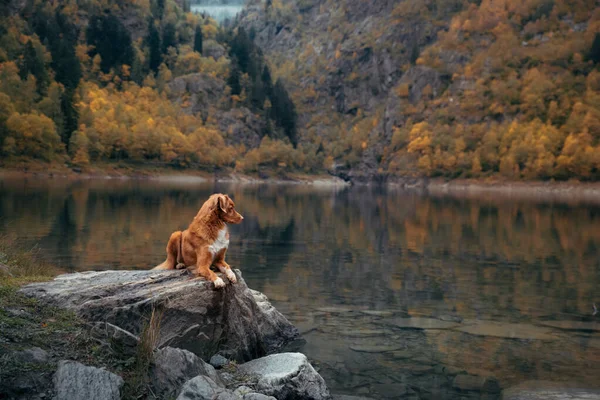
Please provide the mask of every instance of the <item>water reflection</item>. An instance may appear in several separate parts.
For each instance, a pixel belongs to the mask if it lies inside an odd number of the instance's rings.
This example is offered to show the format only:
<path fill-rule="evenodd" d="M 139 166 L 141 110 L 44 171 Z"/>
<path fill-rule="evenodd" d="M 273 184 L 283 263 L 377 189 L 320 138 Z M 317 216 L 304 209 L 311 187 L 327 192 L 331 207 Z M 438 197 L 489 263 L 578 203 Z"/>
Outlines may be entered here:
<path fill-rule="evenodd" d="M 600 281 L 600 206 L 489 199 L 484 200 L 431 197 L 370 188 L 318 189 L 302 186 L 240 186 L 139 181 L 78 181 L 29 179 L 0 181 L 0 228 L 42 247 L 44 256 L 68 270 L 120 268 L 147 268 L 162 261 L 168 236 L 173 230 L 185 228 L 204 200 L 216 190 L 230 193 L 246 220 L 233 228 L 228 260 L 234 267 L 241 267 L 249 286 L 266 293 L 278 308 L 302 330 L 307 343 L 302 350 L 313 359 L 334 392 L 368 395 L 377 398 L 500 398 L 500 390 L 528 380 L 555 380 L 597 388 L 600 374 L 600 318 L 592 315 L 592 303 L 600 304 L 598 289 Z"/>

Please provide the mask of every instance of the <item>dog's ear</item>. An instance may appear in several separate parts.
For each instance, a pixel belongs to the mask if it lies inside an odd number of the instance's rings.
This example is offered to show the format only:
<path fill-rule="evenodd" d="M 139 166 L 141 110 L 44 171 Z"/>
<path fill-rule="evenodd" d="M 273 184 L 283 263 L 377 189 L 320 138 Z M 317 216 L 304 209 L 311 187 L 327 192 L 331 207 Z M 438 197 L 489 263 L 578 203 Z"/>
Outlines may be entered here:
<path fill-rule="evenodd" d="M 227 195 L 219 195 L 217 199 L 217 205 L 223 212 L 227 212 L 227 210 L 229 203 L 229 199 Z"/>

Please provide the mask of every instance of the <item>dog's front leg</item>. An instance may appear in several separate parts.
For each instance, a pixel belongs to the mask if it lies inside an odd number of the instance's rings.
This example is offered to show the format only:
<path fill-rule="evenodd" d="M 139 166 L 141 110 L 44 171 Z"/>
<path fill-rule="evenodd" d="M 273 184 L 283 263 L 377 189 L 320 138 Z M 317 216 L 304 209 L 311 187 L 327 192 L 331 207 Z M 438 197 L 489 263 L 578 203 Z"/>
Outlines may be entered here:
<path fill-rule="evenodd" d="M 224 259 L 226 253 L 226 249 L 224 249 L 218 253 L 215 259 L 214 264 L 219 270 L 227 276 L 228 280 L 232 283 L 236 283 L 237 279 L 235 273 L 231 269 L 228 263 L 226 263 Z"/>
<path fill-rule="evenodd" d="M 197 267 L 195 271 L 196 275 L 201 276 L 210 281 L 214 283 L 215 288 L 221 288 L 225 286 L 224 281 L 213 272 L 210 268 L 213 258 L 212 254 L 209 250 L 207 246 L 197 251 L 197 261 L 196 265 Z"/>

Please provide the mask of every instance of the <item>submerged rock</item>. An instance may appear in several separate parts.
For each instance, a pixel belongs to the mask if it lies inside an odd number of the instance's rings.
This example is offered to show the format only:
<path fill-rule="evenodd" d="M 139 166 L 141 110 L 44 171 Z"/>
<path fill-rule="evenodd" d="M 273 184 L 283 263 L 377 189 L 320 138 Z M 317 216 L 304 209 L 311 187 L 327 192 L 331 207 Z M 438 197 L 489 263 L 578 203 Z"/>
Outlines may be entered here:
<path fill-rule="evenodd" d="M 122 378 L 108 371 L 101 369 L 84 365 L 73 361 L 61 361 L 55 374 L 54 379 L 54 384 L 56 393 L 55 400 L 120 400 L 120 389 L 124 382 Z"/>
<path fill-rule="evenodd" d="M 223 385 L 214 368 L 189 351 L 167 347 L 156 352 L 154 358 L 154 362 L 150 374 L 151 382 L 155 393 L 161 398 L 173 398 L 179 393 L 183 385 L 189 380 L 199 375 L 207 376 L 216 383 Z"/>
<path fill-rule="evenodd" d="M 215 289 L 213 283 L 200 279 L 191 279 L 187 271 L 104 271 L 79 273 L 62 275 L 49 282 L 31 284 L 21 289 L 22 293 L 59 307 L 73 310 L 84 319 L 94 322 L 107 322 L 135 335 L 139 335 L 148 316 L 154 308 L 162 310 L 158 347 L 170 346 L 186 349 L 206 360 L 217 352 L 237 362 L 251 360 L 275 352 L 299 336 L 297 329 L 280 313 L 272 307 L 265 296 L 248 288 L 237 270 L 238 284 L 228 284 L 224 289 Z"/>
<path fill-rule="evenodd" d="M 265 357 L 245 363 L 238 368 L 238 374 L 247 375 L 247 379 L 255 385 L 257 391 L 266 395 L 273 396 L 279 400 L 306 399 L 320 400 L 330 398 L 329 392 L 322 377 L 317 373 L 307 360 L 306 356 L 300 353 L 282 353 Z"/>
<path fill-rule="evenodd" d="M 600 399 L 600 389 L 594 389 L 578 387 L 567 383 L 542 381 L 527 381 L 517 386 L 504 390 L 502 394 L 503 400 L 561 400 L 565 399 L 574 400 L 596 400 Z"/>
<path fill-rule="evenodd" d="M 430 318 L 415 317 L 411 318 L 396 318 L 383 321 L 386 324 L 394 326 L 398 328 L 407 329 L 417 329 L 421 330 L 430 329 L 450 329 L 461 325 L 457 322 L 440 320 L 441 319 Z"/>
<path fill-rule="evenodd" d="M 467 323 L 468 324 L 455 329 L 458 331 L 474 335 L 483 336 L 488 336 L 513 339 L 549 340 L 555 340 L 559 338 L 554 335 L 552 330 L 548 328 L 536 326 L 530 324 L 518 323 L 506 323 L 490 321 L 476 321 L 471 324 Z"/>

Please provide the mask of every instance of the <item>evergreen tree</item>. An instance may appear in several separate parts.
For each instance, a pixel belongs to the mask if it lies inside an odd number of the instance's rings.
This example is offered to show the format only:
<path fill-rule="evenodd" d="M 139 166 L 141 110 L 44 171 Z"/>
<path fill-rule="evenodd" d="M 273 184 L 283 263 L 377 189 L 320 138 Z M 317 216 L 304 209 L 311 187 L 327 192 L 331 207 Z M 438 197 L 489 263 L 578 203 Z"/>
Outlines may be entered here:
<path fill-rule="evenodd" d="M 203 52 L 203 38 L 202 29 L 200 25 L 197 25 L 195 29 L 194 40 L 194 51 L 198 52 L 200 54 L 204 53 Z"/>
<path fill-rule="evenodd" d="M 101 61 L 101 69 L 104 73 L 108 73 L 112 69 L 119 70 L 121 65 L 125 64 L 132 67 L 134 60 L 134 52 L 130 35 L 126 28 L 116 16 L 109 14 L 110 15 L 91 16 L 86 33 L 88 44 L 94 46 L 90 54 L 91 58 L 100 53 Z"/>
<path fill-rule="evenodd" d="M 278 79 L 273 89 L 273 93 L 271 99 L 272 106 L 271 115 L 278 126 L 283 129 L 286 135 L 294 147 L 297 145 L 296 126 L 297 120 L 297 116 L 294 103 L 289 96 L 281 79 Z"/>
<path fill-rule="evenodd" d="M 169 23 L 164 26 L 163 30 L 162 45 L 162 54 L 167 54 L 169 47 L 174 47 L 175 49 L 177 45 L 176 30 L 175 26 L 171 23 Z"/>
<path fill-rule="evenodd" d="M 149 50 L 149 67 L 152 71 L 157 72 L 160 65 L 162 61 L 162 56 L 160 50 L 160 36 L 158 31 L 152 19 L 150 19 L 149 24 L 148 35 L 146 39 Z"/>
<path fill-rule="evenodd" d="M 261 79 L 263 86 L 263 90 L 265 94 L 266 97 L 271 98 L 271 97 L 273 93 L 273 85 L 271 76 L 270 71 L 267 65 L 265 65 L 262 72 Z"/>
<path fill-rule="evenodd" d="M 410 61 L 411 65 L 415 65 L 417 60 L 419 56 L 419 48 L 416 44 L 414 45 L 413 46 L 411 50 Z"/>
<path fill-rule="evenodd" d="M 64 92 L 61 99 L 61 109 L 63 116 L 63 128 L 61 133 L 60 131 L 61 140 L 65 145 L 68 152 L 69 149 L 70 139 L 73 132 L 77 129 L 79 114 L 74 102 L 75 92 L 74 88 L 67 88 Z"/>
<path fill-rule="evenodd" d="M 42 59 L 38 56 L 37 52 L 30 39 L 25 46 L 21 65 L 20 66 L 20 76 L 22 80 L 25 80 L 29 74 L 33 75 L 36 79 L 37 90 L 39 94 L 44 95 L 49 83 L 49 78 L 45 64 Z"/>
<path fill-rule="evenodd" d="M 184 12 L 191 12 L 191 5 L 190 0 L 183 0 L 182 8 Z"/>
<path fill-rule="evenodd" d="M 228 85 L 231 89 L 231 95 L 237 95 L 241 94 L 242 90 L 241 83 L 241 72 L 239 68 L 237 60 L 234 58 L 231 63 L 232 67 L 231 68 L 230 75 L 227 82 Z"/>
<path fill-rule="evenodd" d="M 233 39 L 231 43 L 231 47 L 230 52 L 231 56 L 236 58 L 241 71 L 244 73 L 248 72 L 253 45 L 248 36 L 243 28 L 239 28 L 237 35 Z"/>
<path fill-rule="evenodd" d="M 596 33 L 594 39 L 589 55 L 589 59 L 596 64 L 600 63 L 600 33 Z"/>

